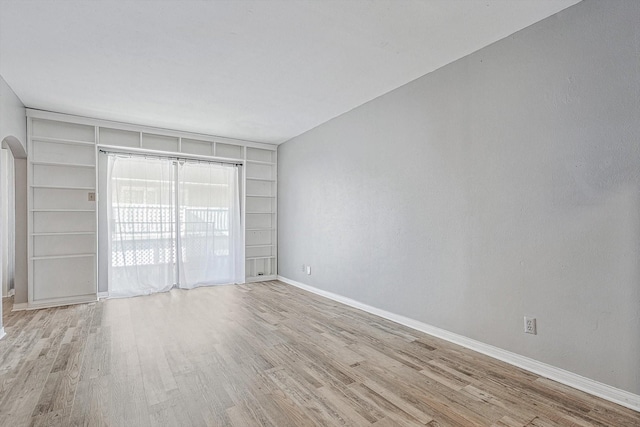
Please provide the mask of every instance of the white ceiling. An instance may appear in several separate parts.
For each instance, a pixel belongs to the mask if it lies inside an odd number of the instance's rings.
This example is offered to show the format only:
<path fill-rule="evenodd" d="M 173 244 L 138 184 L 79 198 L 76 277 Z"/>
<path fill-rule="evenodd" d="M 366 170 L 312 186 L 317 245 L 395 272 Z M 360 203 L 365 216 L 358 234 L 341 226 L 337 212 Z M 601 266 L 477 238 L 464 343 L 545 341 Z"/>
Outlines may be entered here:
<path fill-rule="evenodd" d="M 387 0 L 113 1 L 28 1 L 0 0 L 0 73 L 27 107 L 167 128 L 272 143 L 283 142 L 372 99 L 515 32 L 578 2 L 574 0 Z"/>

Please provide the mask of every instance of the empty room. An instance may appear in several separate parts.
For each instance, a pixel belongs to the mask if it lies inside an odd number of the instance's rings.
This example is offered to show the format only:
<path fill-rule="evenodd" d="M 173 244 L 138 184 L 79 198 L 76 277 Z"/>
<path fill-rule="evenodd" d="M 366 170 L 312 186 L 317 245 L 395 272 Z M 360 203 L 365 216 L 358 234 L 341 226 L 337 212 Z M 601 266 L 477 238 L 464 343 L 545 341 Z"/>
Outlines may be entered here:
<path fill-rule="evenodd" d="M 0 416 L 0 426 L 536 426 L 640 426 L 640 0 L 0 0 Z"/>

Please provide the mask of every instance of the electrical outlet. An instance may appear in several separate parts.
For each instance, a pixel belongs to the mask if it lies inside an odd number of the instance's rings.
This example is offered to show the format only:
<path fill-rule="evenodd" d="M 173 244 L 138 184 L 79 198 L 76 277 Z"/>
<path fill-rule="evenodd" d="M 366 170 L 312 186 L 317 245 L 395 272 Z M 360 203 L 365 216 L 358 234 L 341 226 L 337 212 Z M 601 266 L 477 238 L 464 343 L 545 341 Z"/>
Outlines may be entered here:
<path fill-rule="evenodd" d="M 311 266 L 306 266 L 306 274 L 309 275 L 311 274 Z"/>
<path fill-rule="evenodd" d="M 536 318 L 526 317 L 525 315 L 524 320 L 524 332 L 530 334 L 532 334 L 537 335 Z"/>

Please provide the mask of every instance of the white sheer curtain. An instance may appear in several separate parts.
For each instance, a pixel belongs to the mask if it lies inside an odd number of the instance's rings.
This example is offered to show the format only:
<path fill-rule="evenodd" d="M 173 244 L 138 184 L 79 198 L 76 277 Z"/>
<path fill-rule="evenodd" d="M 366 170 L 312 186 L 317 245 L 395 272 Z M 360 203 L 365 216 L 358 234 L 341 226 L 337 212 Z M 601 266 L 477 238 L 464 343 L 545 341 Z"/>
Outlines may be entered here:
<path fill-rule="evenodd" d="M 108 194 L 109 199 L 108 224 L 111 237 L 109 281 L 109 295 L 116 297 L 131 296 L 166 291 L 172 288 L 175 283 L 176 224 L 175 217 L 175 167 L 170 160 L 108 155 Z"/>
<path fill-rule="evenodd" d="M 178 244 L 180 249 L 179 266 L 179 288 L 190 288 L 206 285 L 226 284 L 242 282 L 244 276 L 243 247 L 241 233 L 238 176 L 238 168 L 210 163 L 194 162 L 187 161 L 179 165 L 179 185 L 180 229 Z"/>
<path fill-rule="evenodd" d="M 210 163 L 172 160 L 108 154 L 108 227 L 110 238 L 109 296 L 122 297 L 167 291 L 173 287 L 190 288 L 209 285 L 239 283 L 244 282 L 244 251 L 240 210 L 238 168 Z"/>

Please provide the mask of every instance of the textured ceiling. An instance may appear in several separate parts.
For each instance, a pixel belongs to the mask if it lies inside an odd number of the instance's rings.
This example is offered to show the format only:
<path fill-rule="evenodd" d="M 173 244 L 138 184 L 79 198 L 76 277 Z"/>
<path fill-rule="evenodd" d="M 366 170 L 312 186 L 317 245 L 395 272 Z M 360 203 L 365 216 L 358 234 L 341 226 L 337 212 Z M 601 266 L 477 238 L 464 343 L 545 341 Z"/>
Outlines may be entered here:
<path fill-rule="evenodd" d="M 22 1 L 0 0 L 0 73 L 27 107 L 263 142 L 280 143 L 410 81 L 526 27 L 577 2 L 573 0 L 333 0 L 168 1 Z"/>

